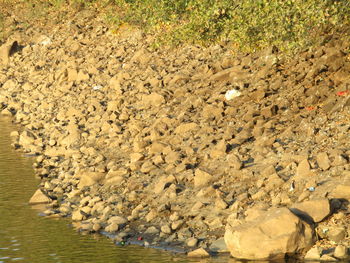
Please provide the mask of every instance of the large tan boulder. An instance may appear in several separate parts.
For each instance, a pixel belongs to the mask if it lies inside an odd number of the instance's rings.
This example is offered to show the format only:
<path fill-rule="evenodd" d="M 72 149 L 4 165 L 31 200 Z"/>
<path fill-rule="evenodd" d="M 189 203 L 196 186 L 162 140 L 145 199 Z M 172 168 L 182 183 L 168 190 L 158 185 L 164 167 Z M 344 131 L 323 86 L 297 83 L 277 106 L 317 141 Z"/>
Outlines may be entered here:
<path fill-rule="evenodd" d="M 241 224 L 235 226 L 227 225 L 224 238 L 227 246 L 232 256 L 240 259 L 259 260 L 276 259 L 285 257 L 286 254 L 296 254 L 308 250 L 314 243 L 314 230 L 312 227 L 295 215 L 288 208 L 274 208 L 263 213 L 252 221 L 246 221 Z"/>

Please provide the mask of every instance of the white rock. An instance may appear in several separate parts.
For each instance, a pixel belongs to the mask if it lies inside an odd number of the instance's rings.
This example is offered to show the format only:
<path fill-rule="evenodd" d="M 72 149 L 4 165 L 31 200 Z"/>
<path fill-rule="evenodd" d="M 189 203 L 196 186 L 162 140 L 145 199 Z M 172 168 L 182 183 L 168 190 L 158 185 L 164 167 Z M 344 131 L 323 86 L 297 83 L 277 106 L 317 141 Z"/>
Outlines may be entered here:
<path fill-rule="evenodd" d="M 227 100 L 231 100 L 235 98 L 235 97 L 239 97 L 241 94 L 241 92 L 235 89 L 231 89 L 233 90 L 228 90 L 225 94 L 225 99 Z"/>

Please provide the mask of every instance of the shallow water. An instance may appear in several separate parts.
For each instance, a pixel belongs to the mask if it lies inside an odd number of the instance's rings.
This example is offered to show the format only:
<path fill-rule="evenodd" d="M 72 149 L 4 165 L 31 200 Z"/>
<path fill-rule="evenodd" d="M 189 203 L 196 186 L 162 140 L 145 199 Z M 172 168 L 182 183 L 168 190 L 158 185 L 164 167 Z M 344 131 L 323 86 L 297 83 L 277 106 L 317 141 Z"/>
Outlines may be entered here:
<path fill-rule="evenodd" d="M 197 260 L 189 260 L 186 256 L 139 246 L 117 246 L 109 239 L 100 235 L 83 235 L 77 232 L 72 228 L 68 219 L 55 219 L 39 216 L 39 212 L 28 205 L 28 201 L 39 185 L 40 181 L 35 178 L 32 166 L 33 159 L 26 157 L 21 153 L 16 151 L 11 147 L 10 132 L 16 129 L 9 120 L 0 116 L 0 262 L 60 262 L 64 263 L 93 262 L 97 263 L 140 262 L 204 262 L 211 263 L 236 262 L 226 257 Z"/>

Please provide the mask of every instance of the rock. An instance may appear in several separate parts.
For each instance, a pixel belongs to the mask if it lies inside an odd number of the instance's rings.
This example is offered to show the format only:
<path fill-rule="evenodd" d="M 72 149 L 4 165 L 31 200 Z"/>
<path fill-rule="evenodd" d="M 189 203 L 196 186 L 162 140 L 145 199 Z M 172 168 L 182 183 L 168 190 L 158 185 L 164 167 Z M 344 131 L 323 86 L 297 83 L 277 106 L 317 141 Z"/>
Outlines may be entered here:
<path fill-rule="evenodd" d="M 341 241 L 346 237 L 347 233 L 346 229 L 343 227 L 338 227 L 334 226 L 336 227 L 329 227 L 329 229 L 327 233 L 327 237 L 328 239 L 337 243 Z"/>
<path fill-rule="evenodd" d="M 171 228 L 172 230 L 176 230 L 180 228 L 184 223 L 184 221 L 182 220 L 177 220 L 173 222 L 172 221 Z"/>
<path fill-rule="evenodd" d="M 127 219 L 121 216 L 113 216 L 108 219 L 108 223 L 114 223 L 120 225 L 125 224 L 129 221 Z"/>
<path fill-rule="evenodd" d="M 318 166 L 324 171 L 329 169 L 330 167 L 330 161 L 326 152 L 322 152 L 318 154 L 317 157 L 316 156 Z"/>
<path fill-rule="evenodd" d="M 299 253 L 310 248 L 314 244 L 313 228 L 299 218 L 286 208 L 276 208 L 268 211 L 252 221 L 247 221 L 240 225 L 232 227 L 228 225 L 224 236 L 226 244 L 232 256 L 236 258 L 254 260 L 259 260 L 283 258 L 287 254 Z"/>
<path fill-rule="evenodd" d="M 16 41 L 8 41 L 8 42 L 1 46 L 0 49 L 0 60 L 1 60 L 4 65 L 5 63 L 5 65 L 9 63 L 10 57 L 18 48 L 18 42 Z"/>
<path fill-rule="evenodd" d="M 161 232 L 167 234 L 171 234 L 172 231 L 169 225 L 168 224 L 164 224 L 166 225 L 161 226 Z"/>
<path fill-rule="evenodd" d="M 148 228 L 147 229 L 145 232 L 145 234 L 158 234 L 159 232 L 159 231 L 156 227 L 152 226 Z"/>
<path fill-rule="evenodd" d="M 13 115 L 11 111 L 7 108 L 3 110 L 0 112 L 0 115 L 5 116 L 12 116 Z"/>
<path fill-rule="evenodd" d="M 159 94 L 155 93 L 151 93 L 153 94 L 145 95 L 142 98 L 142 103 L 147 107 L 158 107 L 164 103 L 165 103 L 165 100 L 163 96 Z"/>
<path fill-rule="evenodd" d="M 148 222 L 149 222 L 156 218 L 158 215 L 157 211 L 155 209 L 151 209 L 149 213 L 147 214 L 145 218 L 147 223 Z"/>
<path fill-rule="evenodd" d="M 338 247 L 337 245 L 334 251 L 334 257 L 338 258 L 339 259 L 346 259 L 349 255 L 349 250 L 346 246 L 342 245 L 338 245 Z"/>
<path fill-rule="evenodd" d="M 192 123 L 185 123 L 181 124 L 176 128 L 174 132 L 177 134 L 182 135 L 186 133 L 194 130 L 197 129 L 198 125 L 196 123 L 190 122 Z"/>
<path fill-rule="evenodd" d="M 140 153 L 134 153 L 130 154 L 130 162 L 133 163 L 137 162 L 138 161 L 143 159 L 144 157 L 144 155 Z"/>
<path fill-rule="evenodd" d="M 154 192 L 155 194 L 159 194 L 167 187 L 173 182 L 175 181 L 175 178 L 173 177 L 169 177 L 163 176 L 165 177 L 160 178 L 158 182 L 157 183 L 154 188 Z"/>
<path fill-rule="evenodd" d="M 106 232 L 113 233 L 118 231 L 119 229 L 119 225 L 117 223 L 113 222 L 114 223 L 110 223 L 105 229 Z"/>
<path fill-rule="evenodd" d="M 85 218 L 84 217 L 80 211 L 79 209 L 77 210 L 75 210 L 72 214 L 72 220 L 75 221 L 81 221 Z"/>
<path fill-rule="evenodd" d="M 330 255 L 326 254 L 325 254 L 321 256 L 320 260 L 321 262 L 324 261 L 329 262 L 333 261 L 337 261 L 338 260 Z"/>
<path fill-rule="evenodd" d="M 304 258 L 304 260 L 319 260 L 321 256 L 321 251 L 318 247 L 314 246 L 316 247 L 312 247 L 306 254 Z"/>
<path fill-rule="evenodd" d="M 74 68 L 68 68 L 67 71 L 67 80 L 70 81 L 76 81 L 78 76 L 78 73 L 76 69 Z"/>
<path fill-rule="evenodd" d="M 90 76 L 89 75 L 86 71 L 82 70 L 80 70 L 77 75 L 76 77 L 76 81 L 79 82 L 81 82 L 89 80 Z"/>
<path fill-rule="evenodd" d="M 232 154 L 228 154 L 226 158 L 228 162 L 230 167 L 231 167 L 235 170 L 239 170 L 243 167 L 243 163 L 242 162 L 237 156 L 238 155 Z"/>
<path fill-rule="evenodd" d="M 349 201 L 350 201 L 350 185 L 346 185 L 340 184 L 335 187 L 335 188 L 330 191 L 329 196 L 330 197 L 340 199 L 345 199 Z"/>
<path fill-rule="evenodd" d="M 196 169 L 194 179 L 194 185 L 197 189 L 197 187 L 201 187 L 206 185 L 211 181 L 213 177 L 208 173 L 199 169 Z"/>
<path fill-rule="evenodd" d="M 252 208 L 247 209 L 245 212 L 245 216 L 246 216 L 245 220 L 247 221 L 251 221 L 255 220 L 255 219 L 260 217 L 264 214 L 266 213 L 266 209 L 264 209 L 252 207 Z"/>
<path fill-rule="evenodd" d="M 35 143 L 35 139 L 33 135 L 29 132 L 28 131 L 24 131 L 24 133 L 23 131 L 19 137 L 19 144 L 23 146 L 26 150 L 26 148 L 30 148 L 30 146 L 31 146 Z"/>
<path fill-rule="evenodd" d="M 42 192 L 41 189 L 37 189 L 36 191 L 30 199 L 29 202 L 29 204 L 33 205 L 36 204 L 41 204 L 50 203 L 51 201 L 51 199 Z"/>
<path fill-rule="evenodd" d="M 215 207 L 220 209 L 223 210 L 227 208 L 228 206 L 228 204 L 221 198 L 217 198 L 215 202 Z"/>
<path fill-rule="evenodd" d="M 105 173 L 95 172 L 83 172 L 76 174 L 76 176 L 74 177 L 80 178 L 79 185 L 78 183 L 78 188 L 80 189 L 86 186 L 90 186 L 95 184 L 99 182 L 105 177 Z"/>
<path fill-rule="evenodd" d="M 198 249 L 188 252 L 187 255 L 188 257 L 199 258 L 209 257 L 211 255 L 203 248 L 198 248 Z"/>
<path fill-rule="evenodd" d="M 328 216 L 331 212 L 331 208 L 330 203 L 328 199 L 324 198 L 324 199 L 305 201 L 301 203 L 294 204 L 291 208 L 291 211 L 295 214 L 299 216 L 302 216 L 311 217 L 312 221 L 317 223 L 320 222 Z"/>
<path fill-rule="evenodd" d="M 98 223 L 94 223 L 92 226 L 92 230 L 95 232 L 98 232 L 102 227 L 101 228 L 101 224 Z"/>
<path fill-rule="evenodd" d="M 229 252 L 229 251 L 225 242 L 224 238 L 220 238 L 218 239 L 211 244 L 209 248 L 210 250 L 211 251 L 219 253 L 224 253 Z"/>
<path fill-rule="evenodd" d="M 311 172 L 310 167 L 309 161 L 307 159 L 303 159 L 305 160 L 302 160 L 299 164 L 297 168 L 297 176 L 300 177 L 304 177 L 310 175 Z"/>
<path fill-rule="evenodd" d="M 195 247 L 197 245 L 198 241 L 199 240 L 193 237 L 192 237 L 190 238 L 186 241 L 186 245 L 190 247 Z"/>

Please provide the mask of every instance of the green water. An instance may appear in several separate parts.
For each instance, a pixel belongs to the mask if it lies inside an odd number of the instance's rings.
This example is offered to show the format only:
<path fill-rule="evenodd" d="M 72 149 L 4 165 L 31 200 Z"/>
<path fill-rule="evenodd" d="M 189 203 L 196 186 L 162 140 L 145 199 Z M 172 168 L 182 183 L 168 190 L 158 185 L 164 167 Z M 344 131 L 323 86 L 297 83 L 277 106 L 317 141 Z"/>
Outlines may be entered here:
<path fill-rule="evenodd" d="M 136 246 L 127 246 L 123 247 L 117 246 L 109 239 L 103 236 L 83 235 L 77 232 L 71 227 L 69 219 L 55 219 L 39 216 L 39 212 L 28 205 L 28 201 L 37 188 L 40 182 L 35 178 L 31 159 L 16 151 L 11 147 L 10 132 L 17 129 L 8 120 L 0 116 L 0 263 L 5 262 L 60 262 L 64 263 L 93 262 L 109 263 L 130 262 L 226 262 L 235 262 L 227 257 L 196 260 L 189 260 L 186 256 L 158 250 Z"/>

